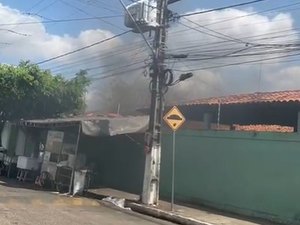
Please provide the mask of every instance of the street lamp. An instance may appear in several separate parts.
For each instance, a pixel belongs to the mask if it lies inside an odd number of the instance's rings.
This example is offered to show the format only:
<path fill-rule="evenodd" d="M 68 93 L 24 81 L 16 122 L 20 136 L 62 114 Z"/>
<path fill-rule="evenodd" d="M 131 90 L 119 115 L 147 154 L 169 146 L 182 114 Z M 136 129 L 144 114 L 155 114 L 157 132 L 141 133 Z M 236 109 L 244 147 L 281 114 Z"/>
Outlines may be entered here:
<path fill-rule="evenodd" d="M 188 79 L 192 77 L 193 77 L 193 73 L 183 73 L 185 74 L 181 74 L 179 78 L 179 81 L 183 81 Z"/>
<path fill-rule="evenodd" d="M 193 77 L 193 73 L 189 72 L 190 73 L 185 73 L 180 75 L 178 79 L 168 85 L 169 86 L 173 86 L 179 83 L 180 82 L 184 81 L 192 77 Z"/>

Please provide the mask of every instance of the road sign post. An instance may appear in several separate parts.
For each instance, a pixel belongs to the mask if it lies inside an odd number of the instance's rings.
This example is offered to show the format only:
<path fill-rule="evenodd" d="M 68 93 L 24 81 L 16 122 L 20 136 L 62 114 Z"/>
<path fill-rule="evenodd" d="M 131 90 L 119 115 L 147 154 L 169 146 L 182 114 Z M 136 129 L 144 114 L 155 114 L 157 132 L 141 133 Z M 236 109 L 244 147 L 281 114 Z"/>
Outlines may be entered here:
<path fill-rule="evenodd" d="M 173 131 L 173 142 L 172 146 L 173 144 L 172 151 L 172 182 L 171 187 L 172 185 L 171 194 L 171 211 L 174 211 L 174 199 L 175 183 L 175 163 L 176 147 L 176 131 Z"/>
<path fill-rule="evenodd" d="M 178 108 L 175 105 L 163 118 L 164 120 L 169 126 L 173 131 L 172 144 L 172 175 L 171 194 L 171 211 L 174 211 L 174 202 L 175 184 L 175 174 L 176 146 L 176 131 L 182 126 L 185 121 L 185 118 Z"/>

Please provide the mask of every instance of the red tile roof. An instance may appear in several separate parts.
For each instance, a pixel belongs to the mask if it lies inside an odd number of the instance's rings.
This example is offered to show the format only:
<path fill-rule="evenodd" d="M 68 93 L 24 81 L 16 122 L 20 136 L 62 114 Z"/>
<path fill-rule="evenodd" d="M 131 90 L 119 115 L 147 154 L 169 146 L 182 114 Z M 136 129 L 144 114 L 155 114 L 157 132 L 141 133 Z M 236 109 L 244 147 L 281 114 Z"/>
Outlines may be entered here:
<path fill-rule="evenodd" d="M 248 131 L 265 132 L 280 132 L 289 133 L 294 132 L 294 128 L 292 127 L 287 126 L 273 125 L 233 125 L 234 129 L 238 131 Z"/>
<path fill-rule="evenodd" d="M 300 102 L 300 90 L 294 90 L 292 91 L 288 91 L 266 92 L 258 92 L 250 94 L 246 94 L 232 95 L 220 97 L 215 97 L 199 99 L 188 102 L 179 105 L 208 105 L 229 104 L 258 103 L 279 102 Z"/>

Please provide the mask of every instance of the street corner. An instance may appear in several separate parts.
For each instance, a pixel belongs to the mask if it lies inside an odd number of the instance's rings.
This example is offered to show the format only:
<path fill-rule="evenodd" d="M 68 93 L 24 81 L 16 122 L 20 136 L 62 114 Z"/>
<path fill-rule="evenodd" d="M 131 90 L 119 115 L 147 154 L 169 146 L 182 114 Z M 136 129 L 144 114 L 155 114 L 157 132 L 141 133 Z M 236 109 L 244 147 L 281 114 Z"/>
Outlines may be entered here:
<path fill-rule="evenodd" d="M 15 197 L 10 197 L 2 198 L 2 200 L 0 203 L 4 204 L 9 207 L 20 206 L 40 207 L 40 206 L 61 207 L 78 207 L 76 206 L 83 207 L 95 207 L 100 206 L 100 204 L 97 200 L 80 197 L 60 196 L 61 195 L 53 196 L 47 196 L 43 195 L 39 196 L 19 197 L 21 196 Z"/>
<path fill-rule="evenodd" d="M 163 220 L 178 224 L 187 225 L 213 225 L 213 224 L 205 222 L 188 217 L 180 215 L 175 212 L 166 211 L 161 209 L 136 203 L 129 203 L 128 205 L 131 209 L 132 211 L 157 218 Z"/>

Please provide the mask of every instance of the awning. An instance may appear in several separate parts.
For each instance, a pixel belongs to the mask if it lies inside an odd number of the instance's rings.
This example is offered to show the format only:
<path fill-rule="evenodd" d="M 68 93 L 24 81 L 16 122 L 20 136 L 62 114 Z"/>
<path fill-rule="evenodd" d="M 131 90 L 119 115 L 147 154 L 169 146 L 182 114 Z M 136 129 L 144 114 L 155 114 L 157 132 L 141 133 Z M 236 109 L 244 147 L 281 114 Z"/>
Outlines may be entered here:
<path fill-rule="evenodd" d="M 146 131 L 148 127 L 149 120 L 149 116 L 139 116 L 117 117 L 113 118 L 107 117 L 85 117 L 63 118 L 56 119 L 34 120 L 21 120 L 19 123 L 20 126 L 28 127 L 43 128 L 52 129 L 57 128 L 61 128 L 81 125 L 82 129 L 82 133 L 89 136 L 111 136 L 123 134 L 138 133 L 142 133 Z"/>

